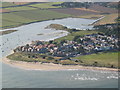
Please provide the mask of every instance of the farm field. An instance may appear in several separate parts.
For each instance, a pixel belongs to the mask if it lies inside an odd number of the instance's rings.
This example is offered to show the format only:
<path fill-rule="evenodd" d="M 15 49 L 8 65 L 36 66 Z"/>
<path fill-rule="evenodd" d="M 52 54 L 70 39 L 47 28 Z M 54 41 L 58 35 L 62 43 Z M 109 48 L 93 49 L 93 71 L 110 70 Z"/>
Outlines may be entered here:
<path fill-rule="evenodd" d="M 78 9 L 72 8 L 68 8 L 62 9 L 64 8 L 60 9 L 48 9 L 50 10 L 62 13 L 73 15 L 77 16 L 88 15 L 95 14 L 93 15 L 99 14 L 101 13 L 93 11 L 87 10 Z"/>
<path fill-rule="evenodd" d="M 6 7 L 10 6 L 14 6 L 16 5 L 11 2 L 2 2 L 1 4 L 3 5 L 1 6 L 0 7 Z"/>
<path fill-rule="evenodd" d="M 96 66 L 102 66 L 109 67 L 113 66 L 114 67 L 118 67 L 118 55 L 120 52 L 107 52 L 105 53 L 101 53 L 95 54 L 87 55 L 76 57 L 74 58 L 77 59 L 82 60 L 84 65 L 91 65 L 96 64 Z"/>
<path fill-rule="evenodd" d="M 31 10 L 36 9 L 36 8 L 24 6 L 19 6 L 21 7 L 13 7 L 5 8 L 6 10 L 13 11 L 18 11 L 27 10 Z"/>
<path fill-rule="evenodd" d="M 5 8 L 0 10 L 1 14 L 2 12 L 3 20 L 2 18 L 3 25 L 1 26 L 0 27 L 5 28 L 9 28 L 18 26 L 34 22 L 53 19 L 60 18 L 69 17 L 73 17 L 83 18 L 92 19 L 97 19 L 101 17 L 101 16 L 105 16 L 106 17 L 96 23 L 93 25 L 98 25 L 111 23 L 115 23 L 115 19 L 116 19 L 118 15 L 114 13 L 117 11 L 115 9 L 107 8 L 99 5 L 100 9 L 96 8 L 96 5 L 93 5 L 88 8 L 89 9 L 81 8 L 62 8 L 59 6 L 51 6 L 55 4 L 60 4 L 63 2 L 50 2 L 34 3 L 30 3 L 24 2 L 20 3 L 20 2 L 13 3 L 7 2 L 2 2 L 4 8 L 5 6 Z M 104 13 L 112 13 L 110 14 L 106 14 Z M 19 6 L 22 5 L 24 6 Z M 11 7 L 12 6 L 14 7 Z"/>
<path fill-rule="evenodd" d="M 107 14 L 101 15 L 103 14 L 95 15 L 90 15 L 78 16 L 76 16 L 80 18 L 93 19 L 99 19 L 99 18 L 104 16 L 105 17 L 93 24 L 96 25 L 100 25 L 107 24 L 111 24 L 116 23 L 116 19 L 118 18 L 118 14 L 116 13 L 112 13 L 114 14 Z"/>
<path fill-rule="evenodd" d="M 0 9 L 0 13 L 9 12 L 11 11 L 4 9 Z"/>
<path fill-rule="evenodd" d="M 93 10 L 84 8 L 75 8 L 73 9 L 80 10 L 87 11 L 96 12 L 100 13 L 100 11 Z"/>
<path fill-rule="evenodd" d="M 97 15 L 93 15 L 95 14 L 91 15 L 93 14 L 89 15 L 79 16 L 76 17 L 80 18 L 91 19 L 98 19 L 103 16 L 105 15 L 99 15 L 101 14 Z"/>
<path fill-rule="evenodd" d="M 43 9 L 44 7 L 44 9 L 51 8 L 61 8 L 61 6 L 53 6 L 51 5 L 57 4 L 61 4 L 63 2 L 47 2 L 45 3 L 41 3 L 30 5 L 29 6 L 37 8 L 39 8 Z"/>
<path fill-rule="evenodd" d="M 102 14 L 111 13 L 118 13 L 118 10 L 116 9 L 104 7 L 99 5 L 94 5 L 94 4 L 89 7 L 90 10 L 94 10 L 100 12 L 102 13 L 100 14 L 104 13 Z"/>
<path fill-rule="evenodd" d="M 23 11 L 15 12 L 7 13 L 3 13 L 2 16 L 3 25 L 1 27 L 5 28 L 9 28 L 14 27 L 25 24 L 39 21 L 48 20 L 59 18 L 69 17 L 71 15 L 56 12 L 47 10 L 40 10 L 36 9 L 38 10 L 31 10 Z"/>
<path fill-rule="evenodd" d="M 100 25 L 107 24 L 111 24 L 116 23 L 116 19 L 118 18 L 118 14 L 116 13 L 117 14 L 113 13 L 115 14 L 104 15 L 105 17 L 97 22 L 93 24 L 96 25 Z"/>
<path fill-rule="evenodd" d="M 3 5 L 1 6 L 0 7 L 6 8 L 9 7 L 16 7 L 20 5 L 23 5 L 31 3 L 32 2 L 2 2 L 1 4 Z"/>

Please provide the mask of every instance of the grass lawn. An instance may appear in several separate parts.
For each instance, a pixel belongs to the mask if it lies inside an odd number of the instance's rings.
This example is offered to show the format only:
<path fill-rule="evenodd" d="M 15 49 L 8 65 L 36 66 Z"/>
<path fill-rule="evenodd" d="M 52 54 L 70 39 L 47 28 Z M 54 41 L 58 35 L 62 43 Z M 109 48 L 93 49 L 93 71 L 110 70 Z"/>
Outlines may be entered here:
<path fill-rule="evenodd" d="M 96 64 L 97 66 L 101 66 L 105 67 L 103 66 L 107 67 L 111 67 L 113 64 L 113 67 L 118 67 L 118 53 L 120 54 L 120 52 L 106 52 L 108 53 L 101 53 L 89 55 L 87 55 L 76 57 L 74 58 L 77 59 L 81 60 L 84 62 L 81 64 L 86 65 L 91 65 Z"/>
<path fill-rule="evenodd" d="M 28 5 L 33 7 L 40 8 L 45 8 L 43 9 L 52 8 L 61 8 L 61 6 L 53 6 L 51 5 L 57 4 L 61 4 L 63 2 L 48 2 L 44 3 L 40 3 L 31 5 Z"/>

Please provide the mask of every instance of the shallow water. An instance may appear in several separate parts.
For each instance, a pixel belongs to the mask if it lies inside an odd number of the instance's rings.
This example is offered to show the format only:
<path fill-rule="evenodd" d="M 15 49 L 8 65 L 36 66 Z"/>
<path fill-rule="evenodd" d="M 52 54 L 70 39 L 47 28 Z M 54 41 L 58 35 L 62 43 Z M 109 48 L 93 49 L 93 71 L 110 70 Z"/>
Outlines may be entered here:
<path fill-rule="evenodd" d="M 2 78 L 0 77 L 1 80 L 0 81 L 2 81 L 2 87 L 5 88 L 97 88 L 106 87 L 111 88 L 118 87 L 118 73 L 116 72 L 110 71 L 106 71 L 88 70 L 71 70 L 53 71 L 41 71 L 33 70 L 35 71 L 30 70 L 26 70 L 20 69 L 4 64 L 0 65 L 2 68 Z M 1 37 L 0 35 L 0 40 L 2 37 L 2 42 L 0 48 L 1 48 L 3 52 L 0 52 L 1 53 L 0 55 L 4 56 L 9 55 L 9 54 L 15 47 L 29 43 L 33 40 L 51 40 L 64 36 L 68 34 L 69 33 L 61 30 L 45 29 L 44 28 L 50 24 L 61 24 L 66 26 L 70 28 L 85 29 L 90 29 L 94 26 L 87 26 L 88 24 L 92 24 L 95 20 L 84 19 L 76 18 L 67 18 L 65 19 L 53 20 L 35 23 L 34 23 L 27 25 L 22 26 L 15 28 L 11 28 L 19 31 L 15 32 L 14 32 L 10 34 L 4 35 Z M 44 34 L 38 36 L 37 34 Z M 60 33 L 60 32 L 64 32 L 65 33 Z"/>
<path fill-rule="evenodd" d="M 1 36 L 0 37 L 1 39 L 2 37 L 2 43 L 0 43 L 0 49 L 2 49 L 2 55 L 5 56 L 9 54 L 15 47 L 26 44 L 27 43 L 29 43 L 34 40 L 52 40 L 56 38 L 58 38 L 64 36 L 68 34 L 68 32 L 60 30 L 49 29 L 45 29 L 45 27 L 51 24 L 61 24 L 68 27 L 69 28 L 85 29 L 92 29 L 93 26 L 88 26 L 86 25 L 91 24 L 97 20 L 86 19 L 76 18 L 66 18 L 64 19 L 52 20 L 40 22 L 30 24 L 21 26 L 16 28 L 11 28 L 12 31 L 13 30 L 18 30 L 18 31 L 8 34 Z M 36 35 L 38 34 L 43 34 L 41 35 Z M 6 30 L 10 30 L 11 29 L 6 29 Z M 64 32 L 62 33 L 59 32 Z"/>
<path fill-rule="evenodd" d="M 102 88 L 100 87 L 109 88 L 114 88 L 118 87 L 118 81 L 117 76 L 118 78 L 118 73 L 116 72 L 106 71 L 88 70 L 70 70 L 52 71 L 38 71 L 24 70 L 13 67 L 11 67 L 8 65 L 3 64 L 3 74 L 2 72 L 3 78 L 2 83 L 4 88 L 21 88 L 19 87 L 26 88 Z"/>

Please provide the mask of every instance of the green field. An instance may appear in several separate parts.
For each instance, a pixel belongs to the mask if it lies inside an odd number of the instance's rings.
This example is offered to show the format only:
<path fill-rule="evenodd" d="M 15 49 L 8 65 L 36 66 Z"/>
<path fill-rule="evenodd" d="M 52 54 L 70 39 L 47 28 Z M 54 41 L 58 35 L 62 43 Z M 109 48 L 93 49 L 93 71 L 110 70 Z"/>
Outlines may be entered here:
<path fill-rule="evenodd" d="M 41 3 L 30 5 L 28 6 L 30 6 L 43 9 L 44 7 L 44 9 L 51 8 L 61 8 L 61 6 L 53 6 L 51 5 L 57 4 L 61 4 L 63 2 L 49 2 L 45 3 Z"/>
<path fill-rule="evenodd" d="M 89 65 L 94 66 L 92 65 L 97 66 L 110 67 L 114 66 L 112 67 L 118 67 L 118 52 L 108 52 L 106 53 L 101 53 L 88 55 L 78 56 L 80 57 L 75 57 L 75 59 L 78 59 L 82 61 L 83 63 L 81 64 L 85 65 Z M 120 52 L 119 53 L 120 55 Z"/>
<path fill-rule="evenodd" d="M 32 10 L 36 9 L 36 8 L 24 6 L 19 6 L 21 7 L 13 7 L 5 8 L 6 10 L 13 11 L 17 11 L 28 10 Z"/>
<path fill-rule="evenodd" d="M 39 21 L 50 20 L 52 19 L 63 18 L 71 16 L 67 14 L 64 14 L 52 11 L 46 10 L 42 10 L 36 9 L 38 10 L 30 10 L 15 12 L 7 13 L 3 13 L 2 16 L 2 26 L 0 26 L 0 27 L 7 28 L 15 27 L 25 24 Z"/>
<path fill-rule="evenodd" d="M 54 40 L 56 41 L 54 42 L 58 42 L 58 43 L 63 40 L 74 40 L 72 39 L 76 36 L 82 36 L 91 34 L 95 33 L 94 34 L 99 32 L 95 30 L 82 30 L 70 29 L 62 25 L 58 24 L 51 24 L 46 27 L 44 28 L 54 28 L 56 30 L 62 30 L 67 31 L 70 33 L 68 35 Z M 75 30 L 75 31 L 74 32 L 74 30 Z"/>
<path fill-rule="evenodd" d="M 62 40 L 73 40 L 74 37 L 79 35 L 80 36 L 91 34 L 96 33 L 98 33 L 98 31 L 93 30 L 87 31 L 89 30 L 81 30 L 81 31 L 69 33 L 68 35 L 54 40 L 57 42 L 60 42 Z"/>
<path fill-rule="evenodd" d="M 70 30 L 68 28 L 60 24 L 51 24 L 46 27 L 45 28 L 45 29 L 49 28 L 47 29 L 52 28 L 56 30 Z"/>
<path fill-rule="evenodd" d="M 15 6 L 15 4 L 8 2 L 0 2 L 2 5 L 1 7 L 13 6 Z"/>
<path fill-rule="evenodd" d="M 62 8 L 59 6 L 51 6 L 55 4 L 60 4 L 63 2 L 51 2 L 37 3 L 28 3 L 31 5 L 23 4 L 23 6 L 19 6 L 19 3 L 18 5 L 14 3 L 6 2 L 4 2 L 0 4 L 2 4 L 2 8 L 3 7 L 7 10 L 9 10 L 9 12 L 12 11 L 16 11 L 29 10 L 38 9 L 42 9 L 55 8 Z M 12 6 L 12 7 L 11 8 L 11 6 Z"/>

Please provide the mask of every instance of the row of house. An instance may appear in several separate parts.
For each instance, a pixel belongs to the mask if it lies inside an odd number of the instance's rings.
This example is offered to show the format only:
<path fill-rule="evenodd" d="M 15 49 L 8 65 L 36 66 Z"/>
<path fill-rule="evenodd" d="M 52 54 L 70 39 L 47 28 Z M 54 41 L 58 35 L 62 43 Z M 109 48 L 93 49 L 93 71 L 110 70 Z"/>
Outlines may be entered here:
<path fill-rule="evenodd" d="M 99 34 L 90 34 L 92 35 L 87 35 L 83 37 L 80 37 L 80 39 L 82 43 L 81 43 L 84 48 L 85 49 L 89 51 L 96 51 L 94 50 L 98 51 L 102 51 L 109 50 L 118 49 L 119 48 L 118 43 L 118 38 L 116 38 L 113 36 L 108 36 L 101 34 L 103 35 Z"/>
<path fill-rule="evenodd" d="M 73 41 L 69 41 L 69 40 L 58 45 L 59 44 L 55 44 L 51 43 L 47 44 L 43 41 L 35 41 L 30 44 L 28 44 L 24 46 L 20 46 L 15 49 L 14 48 L 14 52 L 29 52 L 42 53 L 54 56 L 61 57 L 74 57 L 81 54 L 88 54 L 102 51 L 111 50 L 117 49 L 119 48 L 118 45 L 118 39 L 113 36 L 109 36 L 98 34 L 93 34 L 89 35 L 85 35 L 84 37 L 79 37 L 79 42 Z"/>

